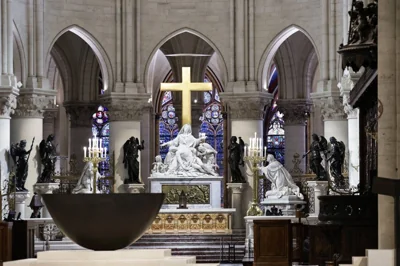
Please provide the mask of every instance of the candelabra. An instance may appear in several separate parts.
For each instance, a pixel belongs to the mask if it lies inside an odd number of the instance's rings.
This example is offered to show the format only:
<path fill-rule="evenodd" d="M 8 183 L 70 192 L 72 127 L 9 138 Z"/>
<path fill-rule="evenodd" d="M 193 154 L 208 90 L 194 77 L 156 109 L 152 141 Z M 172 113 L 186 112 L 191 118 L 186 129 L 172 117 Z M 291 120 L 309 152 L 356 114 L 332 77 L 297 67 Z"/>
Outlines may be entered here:
<path fill-rule="evenodd" d="M 86 162 L 91 162 L 93 165 L 92 171 L 93 173 L 93 194 L 96 194 L 97 186 L 97 178 L 98 164 L 101 162 L 106 160 L 107 148 L 103 148 L 102 145 L 102 139 L 101 139 L 94 137 L 93 139 L 89 139 L 89 147 L 84 147 L 84 157 L 83 161 Z M 88 155 L 86 152 L 88 149 Z"/>
<path fill-rule="evenodd" d="M 258 199 L 258 195 L 259 187 L 258 189 L 259 181 L 259 177 L 258 173 L 260 169 L 259 166 L 266 158 L 266 146 L 263 151 L 262 138 L 257 138 L 257 134 L 255 132 L 255 137 L 250 139 L 249 147 L 245 146 L 245 152 L 244 160 L 249 162 L 251 171 L 253 175 L 253 200 L 250 207 L 247 211 L 247 216 L 262 216 L 262 211 L 259 206 Z"/>

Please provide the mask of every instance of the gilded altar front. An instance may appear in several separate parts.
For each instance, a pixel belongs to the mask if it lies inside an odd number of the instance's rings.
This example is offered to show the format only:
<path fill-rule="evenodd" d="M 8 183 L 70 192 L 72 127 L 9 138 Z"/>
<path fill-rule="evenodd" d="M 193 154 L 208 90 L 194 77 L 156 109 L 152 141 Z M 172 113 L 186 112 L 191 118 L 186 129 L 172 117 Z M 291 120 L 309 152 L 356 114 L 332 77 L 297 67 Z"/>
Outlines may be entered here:
<path fill-rule="evenodd" d="M 209 212 L 200 210 L 177 210 L 174 212 L 169 211 L 163 213 L 162 211 L 158 214 L 150 228 L 148 229 L 147 234 L 223 234 L 232 234 L 231 217 L 235 209 L 220 209 L 224 211 L 212 211 L 211 208 Z"/>

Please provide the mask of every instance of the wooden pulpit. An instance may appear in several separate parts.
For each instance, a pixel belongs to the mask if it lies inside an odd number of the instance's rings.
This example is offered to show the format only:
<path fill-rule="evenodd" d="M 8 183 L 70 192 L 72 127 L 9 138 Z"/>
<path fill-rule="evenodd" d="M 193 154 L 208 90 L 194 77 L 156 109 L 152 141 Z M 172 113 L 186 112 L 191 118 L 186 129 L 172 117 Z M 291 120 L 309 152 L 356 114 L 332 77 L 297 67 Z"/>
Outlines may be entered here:
<path fill-rule="evenodd" d="M 292 265 L 292 255 L 293 251 L 292 242 L 293 241 L 291 220 L 254 220 L 254 259 L 253 266 L 285 266 Z"/>
<path fill-rule="evenodd" d="M 12 229 L 13 225 L 12 223 L 4 222 L 0 222 L 0 265 L 2 265 L 2 263 L 6 261 L 10 261 L 12 258 Z"/>

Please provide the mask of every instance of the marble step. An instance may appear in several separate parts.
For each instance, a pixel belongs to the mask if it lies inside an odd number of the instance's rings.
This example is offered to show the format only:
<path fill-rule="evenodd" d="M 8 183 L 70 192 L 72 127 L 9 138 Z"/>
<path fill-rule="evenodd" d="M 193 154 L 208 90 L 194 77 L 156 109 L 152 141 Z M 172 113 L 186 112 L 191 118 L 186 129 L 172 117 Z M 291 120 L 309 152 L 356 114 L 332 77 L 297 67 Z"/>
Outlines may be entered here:
<path fill-rule="evenodd" d="M 368 266 L 394 266 L 395 264 L 395 250 L 393 249 L 377 249 L 375 250 L 369 249 L 366 251 L 366 255 L 368 258 Z"/>

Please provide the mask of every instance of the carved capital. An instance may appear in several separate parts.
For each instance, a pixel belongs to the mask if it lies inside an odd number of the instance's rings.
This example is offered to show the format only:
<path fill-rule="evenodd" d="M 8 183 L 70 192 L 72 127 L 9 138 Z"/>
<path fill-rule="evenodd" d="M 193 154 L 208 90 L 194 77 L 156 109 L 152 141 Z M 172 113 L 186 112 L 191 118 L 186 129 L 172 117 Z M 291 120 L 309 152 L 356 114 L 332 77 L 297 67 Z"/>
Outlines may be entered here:
<path fill-rule="evenodd" d="M 49 109 L 45 109 L 45 111 L 43 115 L 44 117 L 44 123 L 47 123 L 54 122 L 54 121 L 56 118 L 58 114 L 58 108 L 53 108 Z"/>
<path fill-rule="evenodd" d="M 121 95 L 113 95 L 106 99 L 106 106 L 108 107 L 110 115 L 110 121 L 139 121 L 142 119 L 142 115 L 146 112 L 148 112 L 152 109 L 152 105 L 150 99 L 150 94 L 125 94 Z"/>
<path fill-rule="evenodd" d="M 232 93 L 219 93 L 223 103 L 228 105 L 230 118 L 234 120 L 263 120 L 265 114 L 268 107 L 271 103 L 273 98 L 272 94 L 265 92 L 250 92 L 246 93 L 242 93 L 238 94 Z"/>
<path fill-rule="evenodd" d="M 312 106 L 310 102 L 306 100 L 280 100 L 277 104 L 278 106 L 278 110 L 285 115 L 284 116 L 285 125 L 306 125 L 309 115 Z"/>
<path fill-rule="evenodd" d="M 346 114 L 344 111 L 341 97 L 322 97 L 324 98 L 313 99 L 314 105 L 318 106 L 321 110 L 321 114 L 323 118 L 323 120 L 345 120 L 346 118 Z"/>
<path fill-rule="evenodd" d="M 11 115 L 14 114 L 15 110 L 17 106 L 17 95 L 14 93 L 4 93 L 0 92 L 0 117 L 5 118 L 10 118 Z"/>
<path fill-rule="evenodd" d="M 226 184 L 228 189 L 231 189 L 232 193 L 235 194 L 241 194 L 248 185 L 247 183 L 228 183 Z"/>
<path fill-rule="evenodd" d="M 96 106 L 95 104 L 85 103 L 79 102 L 81 103 L 65 103 L 64 106 L 69 117 L 69 119 L 71 123 L 71 127 L 91 127 L 92 115 L 97 111 Z"/>
<path fill-rule="evenodd" d="M 307 186 L 317 192 L 321 192 L 324 195 L 326 195 L 328 191 L 329 184 L 328 181 L 307 181 Z"/>
<path fill-rule="evenodd" d="M 46 95 L 26 94 L 18 97 L 17 100 L 17 108 L 14 113 L 13 117 L 24 118 L 22 117 L 39 118 L 43 118 L 43 115 L 46 108 L 54 108 L 54 96 Z"/>

